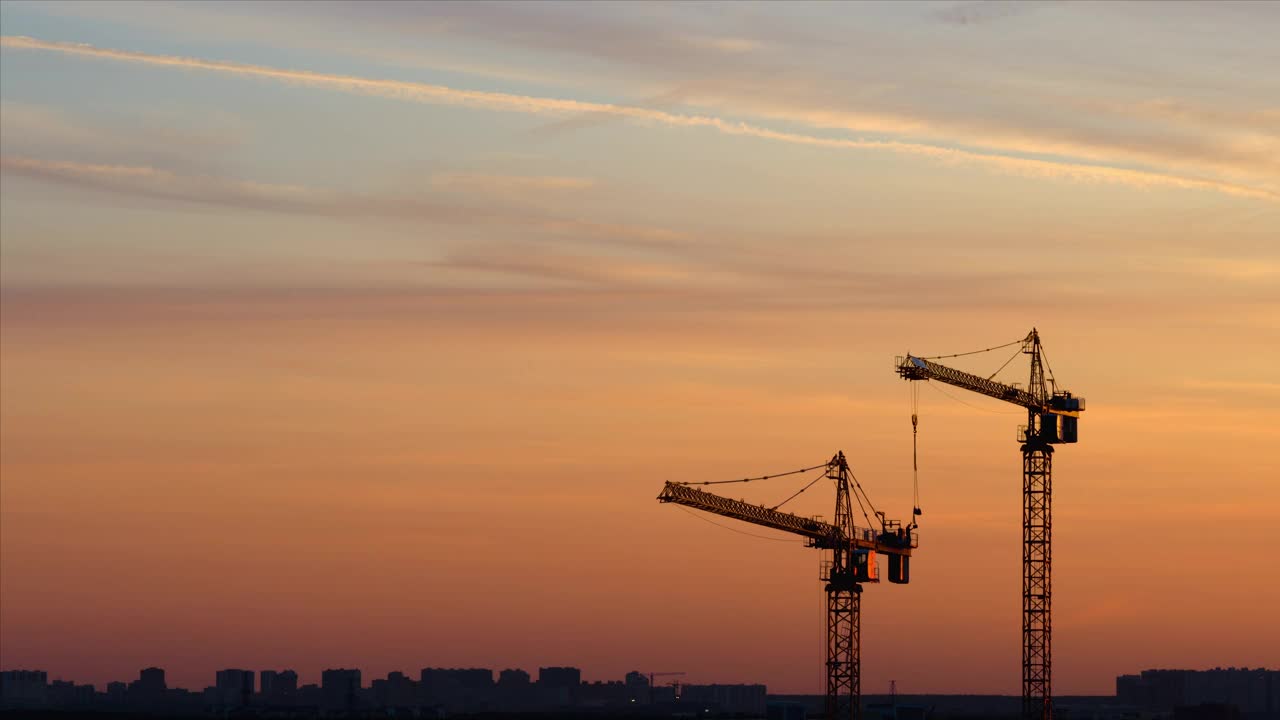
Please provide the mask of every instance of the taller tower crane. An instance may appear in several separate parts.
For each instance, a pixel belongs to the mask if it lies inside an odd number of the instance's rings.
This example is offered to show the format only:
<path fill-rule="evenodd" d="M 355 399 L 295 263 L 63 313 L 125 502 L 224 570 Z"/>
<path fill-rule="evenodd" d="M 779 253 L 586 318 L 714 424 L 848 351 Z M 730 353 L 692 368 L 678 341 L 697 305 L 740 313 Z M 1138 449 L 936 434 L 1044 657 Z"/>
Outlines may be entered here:
<path fill-rule="evenodd" d="M 862 583 L 876 583 L 880 580 L 875 556 L 878 551 L 889 557 L 889 582 L 900 584 L 909 583 L 909 564 L 912 550 L 918 546 L 914 522 L 906 526 L 871 507 L 880 527 L 875 531 L 863 501 L 870 507 L 869 500 L 851 473 L 843 451 L 824 464 L 772 476 L 703 483 L 666 482 L 658 498 L 659 502 L 672 503 L 802 536 L 807 539 L 807 546 L 831 553 L 820 574 L 827 594 L 826 633 L 827 658 L 826 719 L 831 720 L 858 720 L 861 716 L 860 689 L 860 619 Z M 820 470 L 821 473 L 791 498 L 799 494 L 823 477 L 836 481 L 836 505 L 833 523 L 779 511 L 778 506 L 766 507 L 720 496 L 689 486 L 753 481 Z M 869 527 L 861 528 L 854 525 L 852 505 L 855 498 Z"/>
<path fill-rule="evenodd" d="M 1050 720 L 1052 716 L 1051 684 L 1051 505 L 1053 445 L 1078 442 L 1077 427 L 1079 415 L 1085 408 L 1084 399 L 1058 388 L 1050 368 L 1047 373 L 1038 331 L 1034 327 L 1026 337 L 1009 345 L 1020 344 L 1022 353 L 1030 356 L 1030 379 L 1026 388 L 1001 383 L 939 364 L 928 358 L 907 355 L 896 360 L 897 374 L 906 380 L 934 380 L 1018 405 L 1028 410 L 1027 425 L 1019 428 L 1018 438 L 1023 456 L 1023 624 L 1022 680 L 1023 716 L 1029 720 Z"/>

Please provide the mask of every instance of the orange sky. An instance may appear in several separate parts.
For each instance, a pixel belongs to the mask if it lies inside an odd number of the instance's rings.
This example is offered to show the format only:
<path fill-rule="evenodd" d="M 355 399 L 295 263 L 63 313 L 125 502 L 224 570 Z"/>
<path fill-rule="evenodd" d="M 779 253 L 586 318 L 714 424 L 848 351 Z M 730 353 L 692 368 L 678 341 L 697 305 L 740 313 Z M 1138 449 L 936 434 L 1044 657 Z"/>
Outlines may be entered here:
<path fill-rule="evenodd" d="M 1115 675 L 1149 667 L 1280 664 L 1280 578 L 1271 570 L 1280 540 L 1280 167 L 1273 5 L 1043 4 L 1020 6 L 954 4 L 760 5 L 335 5 L 304 17 L 274 5 L 46 5 L 6 2 L 0 70 L 0 665 L 104 684 L 156 663 L 180 686 L 204 687 L 220 667 L 296 668 L 308 683 L 325 667 L 361 666 L 369 677 L 430 666 L 582 666 L 588 679 L 619 679 L 627 670 L 687 670 L 689 682 L 766 682 L 774 692 L 820 691 L 823 610 L 815 554 L 798 539 L 743 536 L 654 501 L 664 480 L 716 480 L 818 464 L 842 448 L 868 492 L 893 517 L 911 512 L 909 393 L 893 371 L 894 355 L 958 352 L 1010 341 L 1038 326 L 1060 384 L 1089 400 L 1078 443 L 1055 454 L 1054 691 L 1109 694 Z M 1020 481 L 1016 407 L 921 388 L 922 539 L 909 586 L 871 587 L 864 601 L 863 691 L 1014 693 L 1019 689 Z M 800 486 L 789 479 L 729 492 L 772 504 Z M 796 510 L 830 515 L 832 490 L 814 486 Z M 999 353 L 960 366 L 988 374 L 1005 359 Z"/>
<path fill-rule="evenodd" d="M 358 665 L 373 673 L 431 665 L 524 666 L 577 663 L 592 677 L 616 677 L 630 668 L 685 669 L 702 681 L 765 681 L 778 690 L 818 690 L 821 616 L 815 554 L 796 541 L 774 542 L 727 532 L 653 500 L 664 479 L 719 479 L 818 462 L 843 447 L 872 497 L 894 516 L 910 512 L 908 391 L 890 370 L 894 352 L 953 350 L 978 330 L 894 312 L 819 314 L 808 324 L 687 313 L 608 327 L 613 311 L 548 328 L 554 309 L 507 307 L 458 325 L 445 302 L 359 296 L 317 306 L 306 299 L 61 302 L 8 298 L 4 318 L 4 659 L 98 682 L 154 662 L 195 686 L 214 666 L 295 667 L 308 676 L 329 665 Z M 1275 413 L 1266 389 L 1152 384 L 1121 329 L 1086 328 L 1060 310 L 1037 314 L 1058 377 L 1090 400 L 1079 445 L 1062 448 L 1056 458 L 1055 657 L 1060 693 L 1106 692 L 1114 674 L 1152 666 L 1270 663 L 1278 639 L 1270 616 L 1280 584 L 1266 569 L 1277 540 Z M 872 587 L 865 602 L 865 688 L 898 687 L 934 691 L 1015 692 L 1018 656 L 1019 459 L 1013 437 L 1021 418 L 992 401 L 966 397 L 980 412 L 925 388 L 922 399 L 923 539 L 910 586 Z M 1242 359 L 1269 353 L 1267 342 L 1201 326 L 1201 348 L 1230 339 Z M 830 488 L 801 497 L 801 510 L 830 514 Z M 776 503 L 797 482 L 743 493 Z M 1178 348 L 1187 365 L 1234 359 Z M 1021 332 L 1011 316 L 988 323 Z"/>

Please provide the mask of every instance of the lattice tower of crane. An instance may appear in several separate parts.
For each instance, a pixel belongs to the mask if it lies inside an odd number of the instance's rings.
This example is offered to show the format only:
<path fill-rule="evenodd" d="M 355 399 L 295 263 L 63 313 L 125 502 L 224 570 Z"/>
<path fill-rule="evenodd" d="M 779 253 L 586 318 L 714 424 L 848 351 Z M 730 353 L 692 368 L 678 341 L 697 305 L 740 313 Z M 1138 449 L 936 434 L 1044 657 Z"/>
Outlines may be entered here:
<path fill-rule="evenodd" d="M 1052 454 L 1054 445 L 1078 442 L 1077 420 L 1085 408 L 1084 399 L 1058 387 L 1043 351 L 1038 331 L 1034 328 L 1025 338 L 1007 344 L 968 353 L 926 357 L 907 355 L 896 359 L 897 374 L 906 380 L 934 380 L 1021 406 L 1027 410 L 1027 424 L 1020 427 L 1017 438 L 1023 457 L 1022 709 L 1026 720 L 1052 720 L 1051 648 L 1051 624 Z M 1016 345 L 1020 348 L 989 378 L 940 365 L 935 360 L 988 352 Z M 1030 378 L 1026 387 L 998 382 L 993 378 L 1021 353 L 1030 357 Z"/>
<path fill-rule="evenodd" d="M 909 582 L 911 553 L 918 545 L 917 524 L 886 519 L 884 512 L 877 512 L 850 469 L 843 452 L 839 452 L 827 463 L 784 473 L 743 479 L 695 483 L 667 482 L 657 500 L 672 503 L 805 537 L 808 546 L 828 553 L 819 576 L 826 591 L 826 717 L 830 720 L 857 720 L 861 717 L 860 682 L 861 585 L 880 582 L 876 553 L 888 556 L 888 580 L 901 585 Z M 820 471 L 810 482 L 778 505 L 767 507 L 725 497 L 690 486 L 751 482 L 816 471 Z M 836 504 L 833 524 L 777 509 L 825 478 L 835 482 Z M 856 500 L 867 526 L 859 527 L 854 523 L 853 504 Z"/>

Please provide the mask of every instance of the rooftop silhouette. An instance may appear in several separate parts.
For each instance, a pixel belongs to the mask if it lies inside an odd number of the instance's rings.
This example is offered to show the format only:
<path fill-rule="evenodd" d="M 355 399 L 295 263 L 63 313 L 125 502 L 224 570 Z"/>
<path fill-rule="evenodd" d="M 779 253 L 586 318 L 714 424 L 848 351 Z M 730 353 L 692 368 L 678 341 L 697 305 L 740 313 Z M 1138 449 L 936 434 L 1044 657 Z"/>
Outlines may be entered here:
<path fill-rule="evenodd" d="M 625 717 L 727 717 L 799 720 L 822 717 L 824 695 L 768 695 L 764 684 L 693 684 L 675 680 L 651 683 L 650 675 L 632 670 L 622 680 L 583 682 L 579 667 L 540 667 L 535 675 L 521 669 L 423 667 L 415 678 L 397 670 L 366 684 L 359 668 L 333 668 L 322 671 L 318 683 L 300 684 L 296 671 L 225 669 L 214 673 L 214 684 L 197 691 L 169 686 L 162 668 L 149 667 L 131 682 L 111 682 L 101 691 L 91 685 L 56 679 L 51 682 L 44 670 L 9 670 L 0 672 L 0 714 L 39 717 L 41 712 L 182 717 L 418 717 L 607 715 Z M 1216 668 L 1208 670 L 1153 669 L 1116 678 L 1116 696 L 1058 697 L 1055 702 L 1065 714 L 1102 720 L 1122 720 L 1136 718 L 1239 718 L 1247 720 L 1280 720 L 1280 670 L 1257 668 Z M 864 695 L 865 720 L 1013 718 L 1020 712 L 1020 699 L 1009 695 Z"/>

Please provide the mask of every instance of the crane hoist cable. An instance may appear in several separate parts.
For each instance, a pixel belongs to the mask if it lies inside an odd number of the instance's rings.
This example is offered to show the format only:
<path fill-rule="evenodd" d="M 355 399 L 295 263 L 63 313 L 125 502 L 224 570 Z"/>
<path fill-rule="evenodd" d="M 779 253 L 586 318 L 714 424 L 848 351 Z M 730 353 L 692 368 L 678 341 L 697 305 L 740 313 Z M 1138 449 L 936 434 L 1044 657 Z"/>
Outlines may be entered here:
<path fill-rule="evenodd" d="M 914 517 L 922 515 L 919 497 L 918 464 L 918 421 L 919 399 L 919 387 L 917 383 L 911 383 L 912 412 L 911 419 L 913 433 L 912 437 L 913 443 L 913 515 L 912 526 L 916 525 Z"/>

